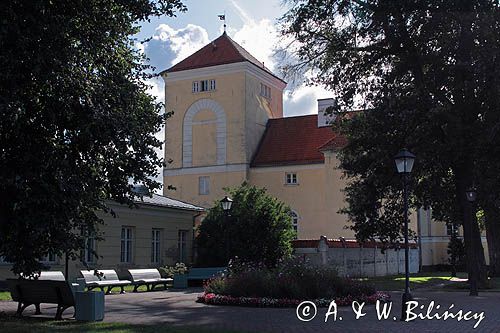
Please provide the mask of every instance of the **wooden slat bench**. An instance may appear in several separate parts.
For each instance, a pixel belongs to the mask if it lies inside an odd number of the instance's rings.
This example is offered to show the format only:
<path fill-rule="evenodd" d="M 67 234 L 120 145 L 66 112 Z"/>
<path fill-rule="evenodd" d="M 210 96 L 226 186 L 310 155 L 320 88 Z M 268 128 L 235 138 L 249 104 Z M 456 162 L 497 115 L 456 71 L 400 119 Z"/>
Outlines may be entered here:
<path fill-rule="evenodd" d="M 67 308 L 76 306 L 72 290 L 70 286 L 66 281 L 46 280 L 7 279 L 7 284 L 9 288 L 13 301 L 18 302 L 17 316 L 22 316 L 23 311 L 30 305 L 34 305 L 36 309 L 35 314 L 41 314 L 40 307 L 40 303 L 57 304 L 57 309 L 55 319 L 57 320 L 62 319 L 62 314 Z"/>
<path fill-rule="evenodd" d="M 187 279 L 190 280 L 207 280 L 214 277 L 218 275 L 226 270 L 226 267 L 208 267 L 204 268 L 190 268 L 187 275 Z"/>
<path fill-rule="evenodd" d="M 129 269 L 129 271 L 134 289 L 135 293 L 140 286 L 145 285 L 148 291 L 153 290 L 158 285 L 164 285 L 165 289 L 167 289 L 167 284 L 173 282 L 173 279 L 169 278 L 161 278 L 161 275 L 157 269 Z"/>
<path fill-rule="evenodd" d="M 124 293 L 124 287 L 131 284 L 131 281 L 127 280 L 119 280 L 117 273 L 113 270 L 98 270 L 99 274 L 103 275 L 100 277 L 94 275 L 94 270 L 81 270 L 81 274 L 85 280 L 86 286 L 89 290 L 96 288 L 100 288 L 104 293 L 104 289 L 107 287 L 106 294 L 109 294 L 114 287 L 120 287 L 121 290 L 120 293 Z"/>

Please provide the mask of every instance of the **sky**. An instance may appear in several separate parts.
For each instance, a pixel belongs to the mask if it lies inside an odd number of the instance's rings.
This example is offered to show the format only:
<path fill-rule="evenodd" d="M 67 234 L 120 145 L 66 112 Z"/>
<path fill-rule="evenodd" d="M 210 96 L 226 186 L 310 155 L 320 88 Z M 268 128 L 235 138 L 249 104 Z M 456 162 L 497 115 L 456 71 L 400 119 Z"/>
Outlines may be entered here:
<path fill-rule="evenodd" d="M 277 20 L 286 12 L 286 8 L 281 0 L 185 0 L 183 2 L 189 10 L 184 13 L 178 13 L 176 17 L 163 17 L 155 18 L 141 24 L 141 30 L 137 36 L 138 40 L 152 38 L 148 43 L 136 43 L 136 47 L 150 59 L 150 63 L 159 71 L 166 69 L 182 60 L 221 35 L 223 31 L 223 23 L 217 15 L 226 14 L 227 34 L 276 74 L 279 75 L 279 62 L 273 55 L 281 40 L 278 33 Z M 283 101 L 284 117 L 317 113 L 317 99 L 333 97 L 331 93 L 320 87 L 301 87 L 285 90 Z M 161 77 L 149 82 L 152 86 L 151 93 L 156 96 L 159 101 L 164 102 L 164 86 Z M 164 140 L 164 131 L 157 133 L 159 140 Z M 161 176 L 157 178 L 161 182 Z"/>

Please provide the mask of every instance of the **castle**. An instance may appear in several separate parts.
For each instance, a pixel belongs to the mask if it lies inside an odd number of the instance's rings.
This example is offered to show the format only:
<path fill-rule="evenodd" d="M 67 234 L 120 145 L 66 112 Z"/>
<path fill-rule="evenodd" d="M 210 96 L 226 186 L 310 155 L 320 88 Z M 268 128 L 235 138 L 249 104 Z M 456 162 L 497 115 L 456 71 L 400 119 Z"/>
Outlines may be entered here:
<path fill-rule="evenodd" d="M 329 116 L 325 115 L 325 109 L 334 103 L 333 99 L 318 100 L 318 114 L 293 117 L 283 117 L 283 93 L 286 83 L 234 41 L 224 32 L 221 36 L 162 73 L 165 84 L 165 106 L 167 111 L 174 110 L 174 115 L 166 121 L 165 159 L 171 161 L 164 170 L 164 184 L 172 185 L 177 190 L 171 191 L 165 186 L 164 195 L 208 208 L 225 196 L 224 187 L 236 187 L 245 181 L 252 185 L 266 188 L 269 194 L 278 198 L 291 207 L 294 227 L 298 239 L 318 239 L 321 234 L 329 238 L 354 238 L 353 231 L 344 227 L 349 223 L 345 215 L 339 214 L 339 209 L 345 206 L 343 190 L 345 184 L 336 154 L 346 144 L 346 140 L 331 129 Z M 419 234 L 420 266 L 431 266 L 448 263 L 446 249 L 449 237 L 445 224 L 432 222 L 431 210 L 419 210 L 411 215 L 410 228 Z"/>

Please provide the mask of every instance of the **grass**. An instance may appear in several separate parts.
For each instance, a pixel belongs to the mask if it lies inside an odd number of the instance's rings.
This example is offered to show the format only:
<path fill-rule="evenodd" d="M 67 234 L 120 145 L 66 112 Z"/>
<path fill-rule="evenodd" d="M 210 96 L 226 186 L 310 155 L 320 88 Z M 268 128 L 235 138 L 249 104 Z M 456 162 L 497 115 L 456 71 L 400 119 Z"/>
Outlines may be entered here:
<path fill-rule="evenodd" d="M 12 300 L 11 297 L 10 292 L 6 291 L 0 291 L 0 301 L 8 301 Z"/>
<path fill-rule="evenodd" d="M 451 279 L 451 274 L 444 272 L 428 272 L 424 273 L 410 274 L 410 289 L 414 289 L 426 287 L 431 287 L 439 285 L 445 283 L 449 283 Z M 405 275 L 396 275 L 394 276 L 382 276 L 378 277 L 362 278 L 361 280 L 368 282 L 374 285 L 377 290 L 382 291 L 389 291 L 400 290 L 404 289 L 405 285 Z M 460 272 L 458 276 L 462 276 Z"/>
<path fill-rule="evenodd" d="M 102 332 L 111 333 L 130 333 L 134 332 L 149 333 L 237 333 L 236 331 L 218 330 L 211 330 L 194 327 L 172 327 L 167 324 L 155 325 L 139 325 L 120 323 L 83 323 L 72 320 L 56 321 L 37 318 L 17 318 L 0 315 L 0 327 L 2 327 L 2 332 L 17 333 L 36 333 L 53 332 L 66 333 L 91 332 L 98 333 Z"/>
<path fill-rule="evenodd" d="M 0 291 L 0 301 L 8 301 L 12 300 L 11 296 L 9 291 Z M 124 288 L 126 292 L 133 292 L 134 287 L 132 286 L 127 286 Z M 148 287 L 144 286 L 139 286 L 138 291 L 146 292 Z M 120 287 L 117 287 L 112 290 L 113 293 L 116 293 L 120 291 Z M 164 290 L 162 286 L 158 286 L 155 288 L 155 292 L 156 291 Z M 93 289 L 96 291 L 100 291 L 99 287 L 98 289 Z"/>

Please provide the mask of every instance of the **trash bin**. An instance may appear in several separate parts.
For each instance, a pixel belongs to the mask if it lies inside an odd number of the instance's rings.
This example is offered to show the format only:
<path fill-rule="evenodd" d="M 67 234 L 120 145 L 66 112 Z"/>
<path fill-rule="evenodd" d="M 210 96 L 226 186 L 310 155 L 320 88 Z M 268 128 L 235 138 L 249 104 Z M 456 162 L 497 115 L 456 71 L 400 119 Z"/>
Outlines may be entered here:
<path fill-rule="evenodd" d="M 175 288 L 179 288 L 183 289 L 188 287 L 188 283 L 187 276 L 186 274 L 174 274 L 173 279 L 173 287 Z"/>
<path fill-rule="evenodd" d="M 78 291 L 75 295 L 75 319 L 81 321 L 102 321 L 104 318 L 105 298 L 104 292 L 100 291 Z"/>

